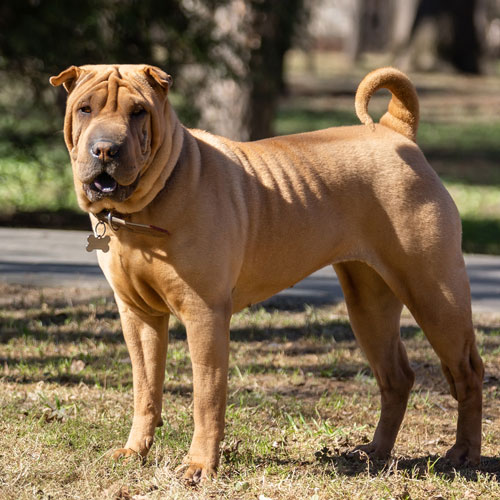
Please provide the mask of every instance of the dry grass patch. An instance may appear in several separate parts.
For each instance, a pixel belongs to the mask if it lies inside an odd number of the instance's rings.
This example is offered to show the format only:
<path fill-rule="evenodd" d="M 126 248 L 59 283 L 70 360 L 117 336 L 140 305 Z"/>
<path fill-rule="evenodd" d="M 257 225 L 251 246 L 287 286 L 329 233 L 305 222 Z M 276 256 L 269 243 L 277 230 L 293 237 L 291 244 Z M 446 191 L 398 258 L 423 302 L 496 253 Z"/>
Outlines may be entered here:
<path fill-rule="evenodd" d="M 456 402 L 449 396 L 437 359 L 424 336 L 409 316 L 403 319 L 402 335 L 417 379 L 393 457 L 387 464 L 350 457 L 348 451 L 371 438 L 380 412 L 378 390 L 366 361 L 355 342 L 342 304 L 326 308 L 278 309 L 258 307 L 235 315 L 232 326 L 231 363 L 226 433 L 218 479 L 196 488 L 188 486 L 174 473 L 189 445 L 192 430 L 191 383 L 190 363 L 183 328 L 174 321 L 168 355 L 164 396 L 163 427 L 158 429 L 155 443 L 146 461 L 111 462 L 105 453 L 125 442 L 131 421 L 132 399 L 130 362 L 122 339 L 117 311 L 111 297 L 86 290 L 61 290 L 0 286 L 0 498 L 92 499 L 113 498 L 157 499 L 161 498 L 294 499 L 405 499 L 500 498 L 500 410 L 498 405 L 500 373 L 500 318 L 477 317 L 478 341 L 486 365 L 483 461 L 480 468 L 455 470 L 441 457 L 453 442 L 456 423 Z"/>

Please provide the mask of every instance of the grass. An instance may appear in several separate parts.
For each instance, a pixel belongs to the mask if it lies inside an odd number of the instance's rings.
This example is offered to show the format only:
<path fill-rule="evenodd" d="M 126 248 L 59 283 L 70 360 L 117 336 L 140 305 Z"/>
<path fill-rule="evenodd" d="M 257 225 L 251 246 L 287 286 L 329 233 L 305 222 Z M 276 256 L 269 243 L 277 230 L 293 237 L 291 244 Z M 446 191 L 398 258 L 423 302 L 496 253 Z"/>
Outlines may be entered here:
<path fill-rule="evenodd" d="M 449 394 L 436 357 L 413 319 L 404 316 L 402 334 L 417 379 L 392 459 L 386 463 L 366 461 L 350 457 L 346 452 L 371 438 L 379 413 L 379 391 L 367 364 L 355 342 L 342 304 L 326 308 L 278 309 L 259 307 L 241 312 L 233 318 L 226 436 L 221 453 L 221 465 L 217 479 L 198 487 L 186 486 L 174 472 L 188 448 L 192 431 L 192 397 L 190 364 L 183 327 L 173 321 L 164 388 L 163 427 L 157 430 L 155 443 L 146 461 L 111 462 L 105 453 L 125 442 L 131 421 L 132 399 L 130 362 L 121 335 L 117 311 L 111 297 L 87 290 L 59 290 L 0 285 L 0 499 L 67 498 L 204 499 L 208 498 L 237 499 L 425 499 L 500 498 L 500 410 L 498 406 L 500 371 L 500 318 L 476 317 L 478 343 L 486 366 L 482 467 L 454 470 L 441 456 L 453 442 L 456 419 L 456 404 Z"/>
<path fill-rule="evenodd" d="M 21 109 L 16 112 L 0 103 L 0 112 L 2 117 L 0 121 L 0 210 L 3 214 L 18 211 L 72 209 L 77 209 L 76 198 L 73 187 L 72 174 L 68 154 L 65 148 L 62 133 L 62 118 L 47 113 L 47 120 L 43 120 L 43 110 L 30 111 L 28 116 L 24 116 L 28 111 Z"/>
<path fill-rule="evenodd" d="M 2 213 L 12 213 L 18 211 L 55 210 L 68 209 L 77 210 L 76 197 L 74 193 L 71 168 L 66 162 L 67 153 L 57 146 L 55 149 L 49 152 L 44 152 L 34 158 L 26 153 L 21 153 L 0 159 L 0 198 L 2 202 Z"/>

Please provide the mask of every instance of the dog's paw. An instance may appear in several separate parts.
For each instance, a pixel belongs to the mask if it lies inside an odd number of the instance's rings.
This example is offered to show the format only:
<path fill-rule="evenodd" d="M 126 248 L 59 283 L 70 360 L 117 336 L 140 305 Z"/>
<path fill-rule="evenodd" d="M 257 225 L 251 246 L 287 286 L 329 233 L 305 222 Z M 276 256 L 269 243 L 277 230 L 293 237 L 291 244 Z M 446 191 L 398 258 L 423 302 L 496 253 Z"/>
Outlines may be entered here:
<path fill-rule="evenodd" d="M 389 459 L 392 450 L 378 444 L 373 441 L 366 445 L 360 445 L 356 447 L 352 451 L 348 453 L 349 456 L 354 457 L 361 459 L 367 459 L 365 458 L 380 460 L 385 460 Z"/>
<path fill-rule="evenodd" d="M 153 436 L 146 436 L 145 438 L 133 439 L 130 436 L 124 448 L 120 448 L 110 452 L 111 457 L 115 460 L 122 459 L 130 459 L 131 457 L 135 457 L 144 459 L 147 455 L 153 443 Z"/>
<path fill-rule="evenodd" d="M 123 459 L 127 460 L 134 457 L 137 458 L 142 458 L 140 454 L 132 449 L 130 448 L 120 448 L 109 452 L 109 454 L 113 460 L 117 461 L 118 460 Z"/>
<path fill-rule="evenodd" d="M 190 484 L 197 484 L 212 478 L 216 476 L 216 471 L 215 467 L 207 466 L 200 463 L 189 462 L 185 462 L 175 470 L 178 473 L 183 473 L 183 479 Z"/>
<path fill-rule="evenodd" d="M 456 444 L 446 453 L 445 458 L 449 460 L 454 467 L 460 467 L 469 466 L 474 467 L 480 465 L 480 454 L 479 447 L 473 447 L 469 445 L 464 445 Z"/>

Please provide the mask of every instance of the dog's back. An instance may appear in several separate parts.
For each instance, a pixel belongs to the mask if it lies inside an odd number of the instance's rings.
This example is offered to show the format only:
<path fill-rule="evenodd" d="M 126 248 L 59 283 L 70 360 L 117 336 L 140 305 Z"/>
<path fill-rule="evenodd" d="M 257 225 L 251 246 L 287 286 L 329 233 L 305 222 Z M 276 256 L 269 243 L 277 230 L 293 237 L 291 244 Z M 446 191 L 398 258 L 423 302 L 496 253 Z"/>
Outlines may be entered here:
<path fill-rule="evenodd" d="M 202 169 L 209 171 L 212 187 L 220 191 L 216 196 L 221 214 L 228 214 L 226 224 L 235 226 L 233 234 L 237 234 L 242 262 L 233 298 L 235 310 L 264 299 L 327 264 L 347 260 L 374 261 L 379 251 L 388 254 L 402 243 L 409 251 L 418 252 L 421 246 L 441 238 L 460 246 L 460 222 L 453 202 L 435 173 L 414 141 L 418 124 L 418 102 L 414 87 L 404 74 L 392 68 L 384 68 L 369 74 L 360 85 L 356 98 L 356 109 L 364 125 L 330 128 L 318 131 L 242 143 L 198 131 L 193 132 L 200 146 Z M 366 110 L 369 99 L 376 90 L 385 87 L 394 92 L 388 111 L 379 124 L 374 125 Z M 214 157 L 214 153 L 228 152 L 224 162 Z"/>

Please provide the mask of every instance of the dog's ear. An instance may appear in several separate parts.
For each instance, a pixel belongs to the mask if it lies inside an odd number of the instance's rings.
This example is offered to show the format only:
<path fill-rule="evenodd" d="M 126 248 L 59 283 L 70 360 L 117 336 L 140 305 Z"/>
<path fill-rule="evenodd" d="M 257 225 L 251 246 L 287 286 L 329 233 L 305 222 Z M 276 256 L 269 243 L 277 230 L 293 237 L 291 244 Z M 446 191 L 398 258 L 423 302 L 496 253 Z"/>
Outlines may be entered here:
<path fill-rule="evenodd" d="M 173 84 L 173 80 L 171 76 L 159 68 L 154 66 L 146 65 L 143 70 L 146 76 L 149 80 L 154 82 L 162 88 L 167 92 L 172 85 Z"/>
<path fill-rule="evenodd" d="M 81 74 L 82 70 L 79 68 L 73 65 L 63 71 L 57 76 L 53 76 L 49 79 L 50 83 L 54 86 L 58 86 L 62 84 L 67 92 L 70 93 L 73 89 L 77 80 Z"/>

